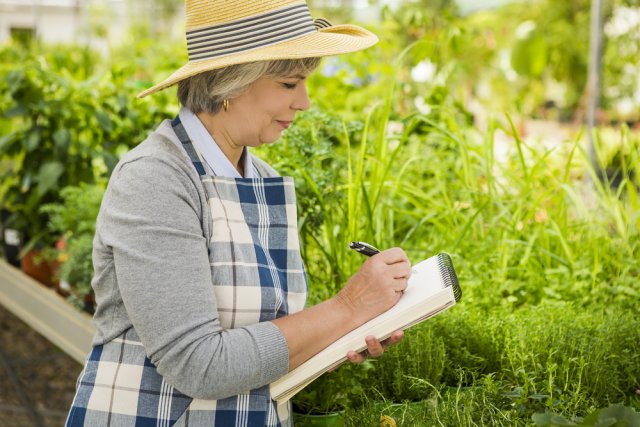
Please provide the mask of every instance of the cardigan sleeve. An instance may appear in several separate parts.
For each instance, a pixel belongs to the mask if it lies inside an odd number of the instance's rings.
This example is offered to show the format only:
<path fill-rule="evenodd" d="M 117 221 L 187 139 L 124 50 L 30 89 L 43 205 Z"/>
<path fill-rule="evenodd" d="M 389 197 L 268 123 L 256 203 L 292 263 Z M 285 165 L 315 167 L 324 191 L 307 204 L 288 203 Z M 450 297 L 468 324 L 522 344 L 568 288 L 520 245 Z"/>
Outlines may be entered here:
<path fill-rule="evenodd" d="M 189 177 L 175 165 L 155 157 L 141 157 L 120 165 L 114 172 L 104 199 L 97 225 L 96 240 L 108 256 L 112 256 L 113 292 L 119 293 L 125 311 L 96 314 L 105 317 L 112 316 L 111 325 L 124 321 L 117 316 L 124 312 L 142 341 L 147 355 L 167 382 L 186 395 L 203 399 L 220 399 L 268 384 L 288 372 L 288 348 L 283 335 L 272 322 L 263 322 L 235 329 L 224 329 L 219 322 L 207 250 L 207 241 L 202 232 L 202 211 L 197 191 Z M 94 285 L 100 286 L 100 275 Z"/>

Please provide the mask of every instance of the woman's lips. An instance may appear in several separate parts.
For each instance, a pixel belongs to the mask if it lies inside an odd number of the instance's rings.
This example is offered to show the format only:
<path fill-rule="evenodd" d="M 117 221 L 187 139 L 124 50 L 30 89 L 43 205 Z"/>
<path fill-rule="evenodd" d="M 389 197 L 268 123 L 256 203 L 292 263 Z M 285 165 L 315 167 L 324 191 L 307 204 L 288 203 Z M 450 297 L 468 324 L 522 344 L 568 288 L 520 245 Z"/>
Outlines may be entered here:
<path fill-rule="evenodd" d="M 283 121 L 277 120 L 276 122 L 285 129 L 286 129 L 291 125 L 292 121 Z"/>

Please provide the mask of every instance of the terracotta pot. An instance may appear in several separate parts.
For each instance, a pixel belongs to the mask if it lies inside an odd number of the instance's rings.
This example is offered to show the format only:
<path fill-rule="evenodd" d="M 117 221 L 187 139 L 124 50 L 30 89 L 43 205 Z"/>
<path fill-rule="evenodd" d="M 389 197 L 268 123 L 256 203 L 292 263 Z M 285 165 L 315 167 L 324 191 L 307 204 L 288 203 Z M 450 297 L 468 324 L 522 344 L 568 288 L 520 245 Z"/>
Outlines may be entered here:
<path fill-rule="evenodd" d="M 293 415 L 294 419 L 294 423 L 296 427 L 342 427 L 344 423 L 341 412 L 332 413 L 317 415 L 294 413 Z"/>
<path fill-rule="evenodd" d="M 43 259 L 41 255 L 41 251 L 36 249 L 32 249 L 23 256 L 20 261 L 20 265 L 23 272 L 34 279 L 48 287 L 53 287 L 55 282 L 54 279 L 54 273 L 52 270 L 50 263 Z"/>

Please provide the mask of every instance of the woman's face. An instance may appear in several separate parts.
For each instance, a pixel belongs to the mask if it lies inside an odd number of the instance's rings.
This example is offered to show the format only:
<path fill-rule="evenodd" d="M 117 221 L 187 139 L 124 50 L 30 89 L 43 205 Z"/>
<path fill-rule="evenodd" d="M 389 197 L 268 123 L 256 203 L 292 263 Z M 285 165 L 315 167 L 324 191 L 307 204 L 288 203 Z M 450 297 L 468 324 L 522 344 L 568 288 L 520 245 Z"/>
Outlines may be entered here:
<path fill-rule="evenodd" d="M 228 112 L 222 112 L 228 122 L 225 126 L 231 140 L 235 144 L 245 146 L 258 146 L 274 142 L 280 137 L 282 132 L 291 125 L 297 112 L 308 109 L 310 104 L 306 86 L 306 74 L 297 74 L 292 76 L 271 78 L 265 77 L 260 78 L 246 91 L 241 95 L 230 100 Z"/>

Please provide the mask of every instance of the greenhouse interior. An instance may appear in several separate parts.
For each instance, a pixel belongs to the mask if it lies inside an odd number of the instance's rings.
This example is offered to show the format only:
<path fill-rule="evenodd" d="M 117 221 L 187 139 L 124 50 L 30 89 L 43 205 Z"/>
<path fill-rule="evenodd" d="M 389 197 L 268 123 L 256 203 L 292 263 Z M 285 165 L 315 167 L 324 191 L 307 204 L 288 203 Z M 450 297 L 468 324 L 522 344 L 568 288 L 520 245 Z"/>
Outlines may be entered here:
<path fill-rule="evenodd" d="M 221 0 L 0 0 L 0 389 L 0 426 L 221 426 L 640 426 L 640 31 L 640 2 L 634 0 Z M 310 367 L 359 327 L 400 312 L 408 321 L 358 339 L 286 398 L 275 399 L 274 380 Z M 131 398 L 114 395 L 149 368 L 163 389 L 131 391 Z M 419 315 L 400 311 L 428 280 L 437 281 L 437 293 L 421 302 Z M 233 131 L 252 136 L 264 113 L 285 108 L 254 140 L 235 139 Z M 141 366 L 109 359 L 121 342 Z M 171 163 L 149 147 L 169 145 L 183 157 Z M 116 361 L 123 383 L 98 383 Z M 371 298 L 395 286 L 384 305 L 363 309 Z M 277 65 L 298 67 L 298 74 L 269 74 Z M 220 174 L 209 154 L 230 167 L 231 175 Z M 356 253 L 354 242 L 368 242 L 373 253 Z M 247 30 L 272 39 L 255 46 Z M 145 395 L 160 395 L 150 416 Z M 344 55 L 329 48 L 350 39 Z M 299 19 L 305 22 L 305 36 L 293 33 Z M 224 84 L 236 84 L 235 92 L 214 92 Z M 214 142 L 215 150 L 201 151 L 202 140 Z M 223 52 L 200 54 L 208 43 Z M 196 142 L 192 129 L 202 129 L 206 136 Z M 352 309 L 352 317 L 340 318 L 342 306 Z M 118 321 L 128 326 L 108 337 Z M 229 374 L 212 384 L 215 371 Z M 284 200 L 268 189 L 277 185 Z M 214 35 L 198 39 L 200 30 Z"/>

